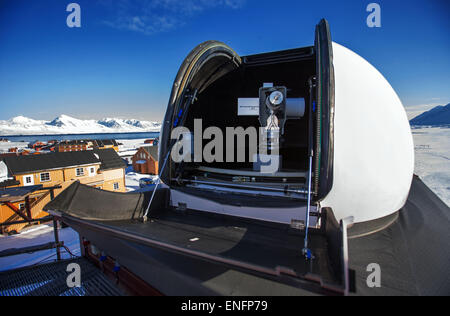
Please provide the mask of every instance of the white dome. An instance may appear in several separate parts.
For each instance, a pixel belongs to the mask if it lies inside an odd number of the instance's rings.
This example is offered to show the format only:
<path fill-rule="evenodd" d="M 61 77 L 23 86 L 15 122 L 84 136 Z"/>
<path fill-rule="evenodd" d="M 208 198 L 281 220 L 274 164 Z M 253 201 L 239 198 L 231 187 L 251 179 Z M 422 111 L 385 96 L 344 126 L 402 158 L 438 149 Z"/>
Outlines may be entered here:
<path fill-rule="evenodd" d="M 6 164 L 2 161 L 0 161 L 0 182 L 6 181 L 8 178 L 8 170 Z"/>
<path fill-rule="evenodd" d="M 364 59 L 350 50 L 333 42 L 333 60 L 335 75 L 334 157 L 333 185 L 330 192 L 321 202 L 321 207 L 331 207 L 338 220 L 354 215 L 355 222 L 364 222 L 387 216 L 401 209 L 407 200 L 412 180 L 414 165 L 414 149 L 412 135 L 406 113 L 398 96 L 384 77 L 370 64 Z"/>

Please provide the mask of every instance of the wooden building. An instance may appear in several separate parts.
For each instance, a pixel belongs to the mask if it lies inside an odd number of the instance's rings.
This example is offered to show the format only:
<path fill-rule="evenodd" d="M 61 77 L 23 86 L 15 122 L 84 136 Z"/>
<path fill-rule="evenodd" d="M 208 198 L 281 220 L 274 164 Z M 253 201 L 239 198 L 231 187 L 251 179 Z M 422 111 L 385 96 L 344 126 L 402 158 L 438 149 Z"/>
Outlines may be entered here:
<path fill-rule="evenodd" d="M 107 140 L 80 140 L 62 141 L 55 145 L 56 149 L 58 149 L 54 151 L 62 152 L 81 151 L 95 149 L 108 149 L 112 148 L 118 153 L 119 149 L 117 142 L 113 139 L 109 139 Z"/>
<path fill-rule="evenodd" d="M 113 149 L 106 149 L 104 150 L 96 150 L 73 152 L 59 153 L 52 153 L 37 155 L 7 157 L 3 159 L 9 170 L 9 175 L 13 177 L 20 182 L 20 186 L 25 186 L 42 184 L 44 186 L 54 186 L 67 181 L 79 181 L 84 184 L 90 185 L 107 190 L 125 192 L 125 163 Z"/>
<path fill-rule="evenodd" d="M 117 142 L 113 139 L 108 139 L 106 140 L 93 140 L 92 143 L 92 148 L 97 149 L 107 149 L 111 148 L 115 150 L 117 152 L 119 151 L 119 147 Z"/>
<path fill-rule="evenodd" d="M 18 212 L 26 206 L 31 205 L 27 210 L 32 219 L 48 215 L 41 210 L 44 205 L 75 181 L 103 190 L 119 192 L 126 192 L 125 183 L 125 171 L 126 165 L 113 148 L 103 150 L 94 150 L 73 152 L 51 153 L 39 155 L 4 157 L 0 164 L 0 191 L 3 182 L 9 184 L 4 186 L 2 190 L 17 189 L 22 193 L 29 188 L 33 188 L 33 192 L 28 192 L 26 196 L 29 202 L 17 195 L 11 200 L 4 193 L 3 197 L 8 203 L 2 203 L 2 213 L 0 221 L 19 221 L 21 216 Z"/>
<path fill-rule="evenodd" d="M 46 196 L 42 190 L 42 185 L 36 185 L 38 186 L 0 188 L 0 223 L 10 223 L 19 221 L 43 218 L 48 213 L 42 212 L 42 207 L 51 200 L 45 200 L 45 204 L 41 202 Z M 17 232 L 22 228 L 28 224 L 26 223 L 22 223 L 18 224 L 14 224 L 9 226 L 0 226 L 0 233 L 9 233 L 14 231 Z M 37 210 L 36 206 L 41 208 Z"/>
<path fill-rule="evenodd" d="M 133 168 L 137 173 L 156 175 L 158 174 L 158 146 L 144 146 L 139 148 L 135 155 L 132 158 L 132 162 Z"/>
<path fill-rule="evenodd" d="M 57 150 L 55 151 L 60 152 L 70 152 L 81 151 L 85 151 L 90 147 L 88 146 L 92 146 L 92 143 L 89 142 L 84 140 L 73 140 L 69 141 L 65 141 L 59 142 L 56 146 Z"/>

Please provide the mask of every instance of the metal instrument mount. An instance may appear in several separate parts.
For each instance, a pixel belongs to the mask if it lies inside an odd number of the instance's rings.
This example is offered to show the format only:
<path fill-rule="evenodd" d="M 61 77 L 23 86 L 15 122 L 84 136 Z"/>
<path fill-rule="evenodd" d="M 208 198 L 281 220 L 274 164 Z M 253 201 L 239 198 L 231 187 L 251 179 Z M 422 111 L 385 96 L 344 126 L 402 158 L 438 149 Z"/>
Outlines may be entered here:
<path fill-rule="evenodd" d="M 282 134 L 284 134 L 284 127 L 287 117 L 286 113 L 287 91 L 287 87 L 262 87 L 259 91 L 259 118 L 261 126 L 265 127 L 269 130 L 268 124 L 272 123 L 271 129 L 275 128 L 272 124 L 276 122 L 276 127 L 280 129 Z M 275 116 L 276 120 L 272 117 Z"/>
<path fill-rule="evenodd" d="M 314 110 L 313 107 L 313 89 L 315 86 L 315 77 L 311 77 L 308 81 L 309 87 L 309 133 L 309 161 L 308 182 L 307 203 L 306 220 L 305 233 L 304 246 L 302 252 L 308 261 L 314 259 L 312 252 L 308 247 L 309 227 L 311 212 L 311 197 L 313 193 L 312 190 L 312 175 L 314 151 L 313 148 L 313 138 L 312 134 L 313 128 L 312 118 Z"/>

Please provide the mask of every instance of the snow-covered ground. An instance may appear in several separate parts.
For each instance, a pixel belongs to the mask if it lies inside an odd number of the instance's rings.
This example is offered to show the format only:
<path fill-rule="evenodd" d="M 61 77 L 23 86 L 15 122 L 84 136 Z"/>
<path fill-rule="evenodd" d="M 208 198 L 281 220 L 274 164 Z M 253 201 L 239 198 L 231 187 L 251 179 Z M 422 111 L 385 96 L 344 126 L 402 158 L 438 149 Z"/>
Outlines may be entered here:
<path fill-rule="evenodd" d="M 118 142 L 122 145 L 119 145 L 119 155 L 121 156 L 125 156 L 134 155 L 140 147 L 145 146 L 149 146 L 149 145 L 144 143 L 146 139 L 130 139 L 128 140 L 118 140 Z"/>
<path fill-rule="evenodd" d="M 157 177 L 156 176 L 152 176 L 147 174 L 140 174 L 135 172 L 132 167 L 128 167 L 126 171 L 126 175 L 125 180 L 126 184 L 126 188 L 128 192 L 134 191 L 140 189 L 139 182 L 140 179 L 145 178 L 152 178 L 154 181 Z"/>
<path fill-rule="evenodd" d="M 121 140 L 119 141 L 122 145 L 119 146 L 119 155 L 123 157 L 123 156 L 127 156 L 134 155 L 140 147 L 145 146 L 150 146 L 144 143 L 146 139 L 133 139 L 131 140 Z M 139 184 L 139 180 L 143 178 L 150 178 L 154 179 L 157 177 L 145 174 L 139 174 L 133 170 L 132 166 L 129 166 L 126 170 L 126 175 L 125 180 L 126 184 L 126 188 L 128 192 L 134 191 L 140 189 Z"/>
<path fill-rule="evenodd" d="M 26 142 L 0 142 L 0 153 L 6 153 L 11 148 L 17 147 L 19 149 L 24 149 L 28 147 L 28 143 Z"/>
<path fill-rule="evenodd" d="M 0 251 L 15 248 L 21 248 L 54 242 L 54 234 L 52 225 L 39 225 L 19 234 L 11 236 L 0 236 Z M 42 263 L 51 261 L 56 259 L 56 249 L 52 249 L 29 254 L 25 254 L 8 257 L 0 258 L 0 271 L 4 271 Z M 79 237 L 77 233 L 70 228 L 62 228 L 59 232 L 60 241 L 64 241 L 64 245 L 67 246 L 74 256 L 81 256 Z M 61 254 L 63 259 L 70 259 L 71 256 L 61 247 Z"/>
<path fill-rule="evenodd" d="M 450 205 L 450 128 L 429 127 L 431 128 L 416 128 L 412 129 L 415 146 L 415 173 L 448 205 Z"/>

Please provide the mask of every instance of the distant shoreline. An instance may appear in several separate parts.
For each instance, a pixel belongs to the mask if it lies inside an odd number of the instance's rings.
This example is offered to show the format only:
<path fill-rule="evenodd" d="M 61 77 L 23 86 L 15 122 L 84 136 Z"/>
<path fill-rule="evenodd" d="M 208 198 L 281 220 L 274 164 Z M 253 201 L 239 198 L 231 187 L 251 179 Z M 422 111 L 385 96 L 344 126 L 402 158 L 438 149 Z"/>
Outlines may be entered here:
<path fill-rule="evenodd" d="M 160 132 L 126 132 L 120 133 L 89 133 L 67 134 L 48 134 L 16 135 L 8 135 L 0 136 L 0 138 L 4 138 L 12 142 L 27 142 L 40 141 L 47 142 L 51 140 L 55 140 L 59 141 L 66 140 L 98 139 L 112 139 L 119 140 L 130 139 L 134 139 L 155 138 L 160 136 Z"/>
<path fill-rule="evenodd" d="M 427 124 L 421 125 L 411 125 L 410 123 L 410 125 L 412 129 L 423 128 L 450 128 L 450 124 L 446 124 L 432 125 L 425 125 Z"/>

